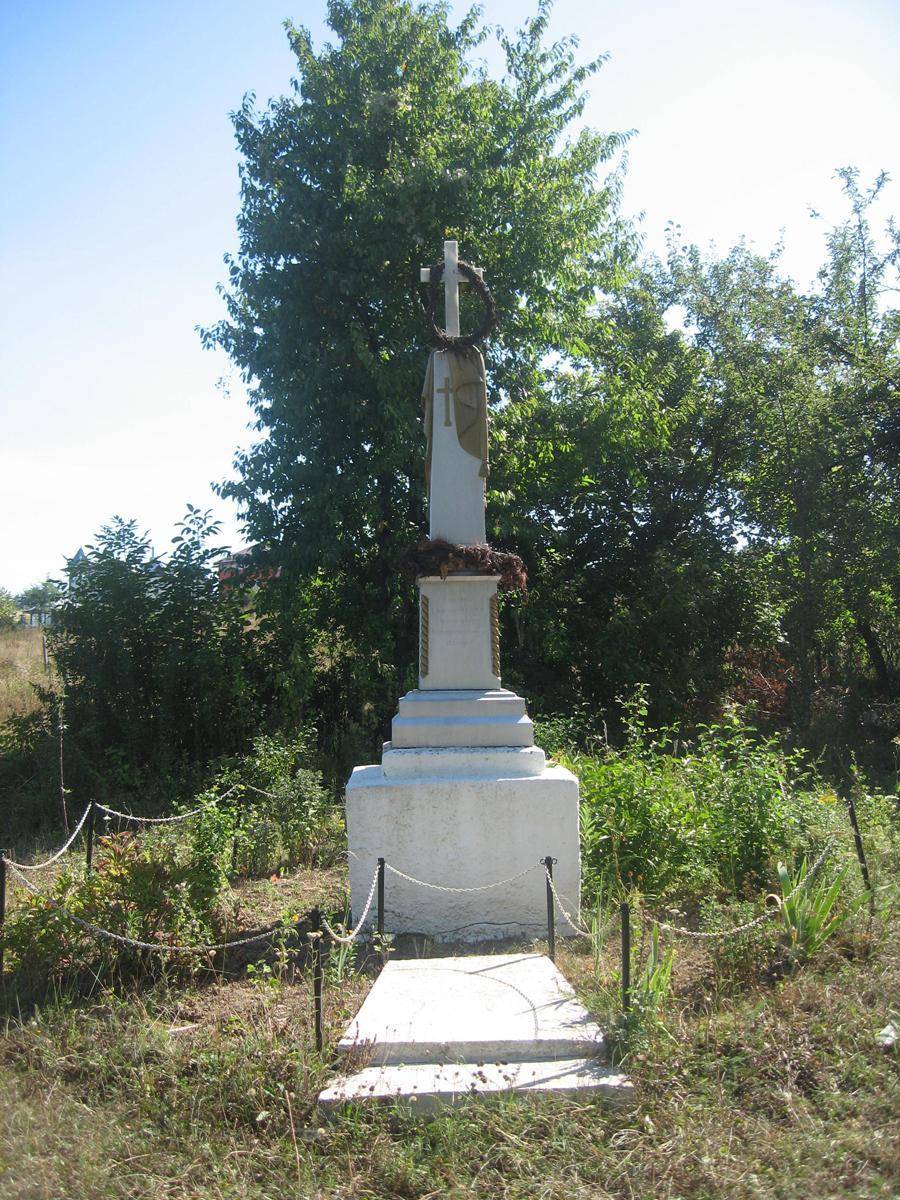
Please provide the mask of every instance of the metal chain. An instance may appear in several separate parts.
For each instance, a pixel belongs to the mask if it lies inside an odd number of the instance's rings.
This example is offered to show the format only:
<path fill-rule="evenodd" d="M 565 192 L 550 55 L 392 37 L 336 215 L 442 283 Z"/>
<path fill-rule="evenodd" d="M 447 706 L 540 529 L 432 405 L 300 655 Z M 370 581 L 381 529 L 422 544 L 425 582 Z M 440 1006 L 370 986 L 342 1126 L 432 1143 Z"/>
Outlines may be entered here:
<path fill-rule="evenodd" d="M 151 825 L 181 822 L 212 808 L 226 798 L 240 786 L 246 785 L 235 784 L 219 796 L 205 804 L 185 813 L 169 817 L 151 818 L 138 816 L 134 814 L 121 812 L 95 802 L 97 809 L 102 811 L 111 816 L 138 823 Z"/>
<path fill-rule="evenodd" d="M 660 921 L 655 922 L 658 927 L 678 936 L 700 940 L 711 940 L 728 938 L 761 926 L 780 912 L 783 905 L 791 900 L 809 884 L 822 867 L 833 846 L 833 842 L 828 842 L 812 867 L 790 892 L 785 897 L 775 897 L 777 904 L 751 920 L 726 930 L 706 931 L 698 931 L 690 930 Z"/>
<path fill-rule="evenodd" d="M 238 789 L 248 790 L 269 798 L 278 798 L 275 794 L 245 783 L 236 783 L 213 800 L 189 812 L 168 817 L 152 818 L 144 817 L 118 811 L 101 804 L 97 804 L 97 808 L 111 816 L 138 823 L 152 825 L 181 822 L 212 808 Z"/>
<path fill-rule="evenodd" d="M 213 804 L 205 805 L 189 812 L 170 817 L 150 818 L 122 812 L 109 808 L 98 803 L 97 808 L 108 816 L 147 825 L 153 825 L 182 822 L 200 813 L 213 806 Z"/>
<path fill-rule="evenodd" d="M 384 868 L 397 876 L 411 883 L 436 891 L 452 893 L 468 893 L 479 892 L 503 886 L 524 877 L 540 867 L 540 863 L 534 865 L 527 868 L 515 875 L 496 882 L 475 887 L 454 887 L 434 884 L 413 877 L 386 863 Z"/>
<path fill-rule="evenodd" d="M 276 931 L 272 930 L 223 943 L 193 946 L 168 945 L 161 943 L 148 943 L 107 930 L 83 919 L 70 912 L 66 906 L 41 893 L 13 864 L 6 860 L 23 885 L 34 895 L 40 898 L 48 905 L 61 913 L 70 921 L 92 933 L 118 943 L 140 949 L 166 953 L 204 954 L 232 948 L 270 939 Z"/>
<path fill-rule="evenodd" d="M 693 931 L 661 921 L 653 922 L 660 928 L 679 936 L 701 940 L 711 940 L 731 937 L 762 925 L 778 913 L 782 905 L 789 901 L 809 884 L 822 867 L 833 845 L 830 841 L 823 850 L 819 857 L 803 878 L 785 898 L 779 898 L 779 904 L 749 921 L 726 930 L 708 931 Z M 572 929 L 581 936 L 592 937 L 591 932 L 575 921 L 565 908 L 557 891 L 552 876 L 544 867 L 550 889 L 563 916 Z"/>
<path fill-rule="evenodd" d="M 83 827 L 90 812 L 91 805 L 89 804 L 71 835 L 64 845 L 51 857 L 39 863 L 31 864 L 22 864 L 14 861 L 4 856 L 4 861 L 10 866 L 20 871 L 33 871 L 42 869 L 57 861 L 72 845 Z"/>
<path fill-rule="evenodd" d="M 340 934 L 332 928 L 326 917 L 322 913 L 322 924 L 331 938 L 341 944 L 350 945 L 356 939 L 363 927 L 370 909 L 377 885 L 379 870 L 378 866 L 376 866 L 365 907 L 358 923 L 350 933 Z"/>
<path fill-rule="evenodd" d="M 565 908 L 557 891 L 552 876 L 544 863 L 543 866 L 549 886 L 557 904 L 563 916 L 567 922 L 575 932 L 583 936 L 590 937 L 592 936 L 591 932 L 578 924 L 571 916 Z"/>

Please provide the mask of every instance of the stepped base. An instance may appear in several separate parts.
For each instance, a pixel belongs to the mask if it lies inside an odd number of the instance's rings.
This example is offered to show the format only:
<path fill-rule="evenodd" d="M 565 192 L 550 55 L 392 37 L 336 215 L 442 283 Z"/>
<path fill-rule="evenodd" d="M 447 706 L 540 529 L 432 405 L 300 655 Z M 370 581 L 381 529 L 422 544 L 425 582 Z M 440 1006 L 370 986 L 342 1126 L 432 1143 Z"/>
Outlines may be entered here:
<path fill-rule="evenodd" d="M 599 1056 L 604 1048 L 601 1031 L 575 996 L 573 989 L 549 958 L 536 952 L 390 961 L 337 1046 L 344 1055 L 366 1046 L 370 1066 L 424 1063 L 549 1060 Z"/>
<path fill-rule="evenodd" d="M 393 718 L 391 746 L 395 749 L 425 747 L 514 746 L 529 747 L 533 745 L 533 725 L 526 713 L 524 700 L 511 691 L 497 688 L 486 690 L 471 689 L 413 690 L 400 699 L 398 715 Z"/>
<path fill-rule="evenodd" d="M 337 1047 L 351 1061 L 366 1063 L 352 1075 L 339 1078 L 319 1096 L 319 1104 L 331 1109 L 349 1101 L 407 1100 L 423 1112 L 470 1097 L 504 1092 L 582 1094 L 598 1091 L 619 1099 L 631 1098 L 630 1081 L 602 1063 L 603 1041 L 600 1029 L 577 1000 L 570 985 L 547 957 L 535 954 L 477 956 L 389 962 Z"/>
<path fill-rule="evenodd" d="M 387 778 L 406 777 L 432 778 L 446 776 L 473 776 L 502 779 L 541 775 L 546 767 L 546 758 L 543 751 L 534 746 L 522 747 L 428 747 L 396 749 L 390 741 L 383 746 L 382 769 Z"/>

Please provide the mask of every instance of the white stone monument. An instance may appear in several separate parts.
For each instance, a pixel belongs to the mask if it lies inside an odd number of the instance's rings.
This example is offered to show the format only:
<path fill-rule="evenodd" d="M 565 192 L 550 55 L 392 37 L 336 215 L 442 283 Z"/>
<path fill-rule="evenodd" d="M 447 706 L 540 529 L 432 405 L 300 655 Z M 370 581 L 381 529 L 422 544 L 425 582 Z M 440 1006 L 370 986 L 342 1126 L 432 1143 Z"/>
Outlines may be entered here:
<path fill-rule="evenodd" d="M 424 887 L 388 870 L 385 891 L 385 930 L 390 933 L 422 933 L 438 939 L 474 941 L 546 931 L 545 877 L 539 862 L 549 855 L 555 859 L 554 880 L 563 903 L 578 912 L 580 880 L 577 779 L 568 769 L 547 765 L 543 751 L 536 747 L 523 699 L 501 686 L 497 592 L 500 576 L 465 571 L 420 578 L 420 652 L 418 688 L 403 696 L 379 764 L 356 767 L 346 788 L 346 803 L 352 911 L 362 913 L 379 856 L 398 872 L 435 886 Z M 464 546 L 485 543 L 485 460 L 462 445 L 460 429 L 460 375 L 451 349 L 435 352 L 429 365 L 430 409 L 429 536 Z M 459 336 L 459 285 L 466 279 L 459 269 L 456 241 L 444 242 L 445 331 L 452 339 Z"/>

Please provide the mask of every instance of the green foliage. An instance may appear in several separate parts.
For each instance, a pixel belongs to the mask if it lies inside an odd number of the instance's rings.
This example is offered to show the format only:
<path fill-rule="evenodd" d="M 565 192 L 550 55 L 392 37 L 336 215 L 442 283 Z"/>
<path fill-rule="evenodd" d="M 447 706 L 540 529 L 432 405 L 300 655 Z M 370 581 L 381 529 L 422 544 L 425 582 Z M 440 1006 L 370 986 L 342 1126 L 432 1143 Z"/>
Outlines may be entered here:
<path fill-rule="evenodd" d="M 62 906 L 75 917 L 109 931 L 139 941 L 188 946 L 218 941 L 222 926 L 218 877 L 210 863 L 186 858 L 176 844 L 160 838 L 147 845 L 124 833 L 98 838 L 92 873 L 85 874 L 81 865 L 61 872 L 44 895 L 23 894 L 7 916 L 4 937 L 7 961 L 18 979 L 33 988 L 83 977 L 98 982 L 138 969 L 144 962 L 141 952 L 103 938 L 76 924 L 55 906 Z M 169 956 L 178 968 L 205 963 L 203 959 L 181 958 Z"/>
<path fill-rule="evenodd" d="M 253 877 L 306 864 L 332 862 L 342 842 L 343 826 L 338 808 L 333 804 L 315 765 L 311 731 L 302 731 L 291 739 L 263 734 L 254 741 L 251 753 L 228 762 L 209 790 L 191 801 L 191 808 L 208 803 L 203 812 L 191 822 L 191 843 L 194 856 L 215 855 L 223 878 L 235 872 Z"/>
<path fill-rule="evenodd" d="M 304 864 L 331 864 L 344 840 L 339 810 L 329 800 L 319 772 L 312 767 L 309 732 L 288 741 L 266 735 L 256 739 L 251 753 L 228 764 L 214 788 L 193 798 L 189 807 L 203 810 L 187 822 L 143 831 L 138 839 L 127 833 L 98 836 L 93 872 L 85 874 L 80 866 L 62 871 L 43 897 L 23 894 L 7 918 L 5 943 L 16 977 L 33 987 L 82 978 L 105 980 L 145 963 L 141 953 L 79 927 L 55 906 L 62 905 L 74 916 L 111 932 L 146 942 L 187 946 L 221 942 L 229 906 L 228 879 L 235 872 L 256 877 Z M 166 959 L 182 971 L 209 965 L 207 957 L 173 956 Z M 353 959 L 344 953 L 338 958 L 343 972 Z"/>
<path fill-rule="evenodd" d="M 814 885 L 807 883 L 807 863 L 804 858 L 795 876 L 791 876 L 783 863 L 778 863 L 778 875 L 781 892 L 779 907 L 786 939 L 786 954 L 789 965 L 800 965 L 813 957 L 844 922 L 851 916 L 863 897 L 839 911 L 835 909 L 850 870 L 850 863 L 843 867 L 831 881 L 823 877 Z"/>
<path fill-rule="evenodd" d="M 827 689 L 866 688 L 882 705 L 896 700 L 900 650 L 896 634 L 900 586 L 900 476 L 898 472 L 896 396 L 900 375 L 900 313 L 884 299 L 896 286 L 900 264 L 900 233 L 891 221 L 882 239 L 871 231 L 871 213 L 887 179 L 882 174 L 868 190 L 860 188 L 855 170 L 839 171 L 848 203 L 849 217 L 828 235 L 828 257 L 815 290 L 806 295 L 780 274 L 777 254 L 762 258 L 741 243 L 722 260 L 704 260 L 697 249 L 672 245 L 668 264 L 672 300 L 685 308 L 704 390 L 726 414 L 742 449 L 738 458 L 722 460 L 720 484 L 731 496 L 749 567 L 755 562 L 772 610 L 778 617 L 784 649 L 794 668 L 790 691 L 792 720 L 822 745 L 845 742 L 861 707 L 819 730 L 822 712 L 836 706 Z M 866 723 L 897 728 L 897 707 L 891 713 L 870 713 Z"/>
<path fill-rule="evenodd" d="M 12 628 L 15 622 L 17 607 L 15 600 L 11 594 L 7 589 L 0 587 L 0 629 L 7 628 Z"/>
<path fill-rule="evenodd" d="M 702 728 L 693 744 L 676 743 L 670 732 L 652 738 L 645 725 L 646 704 L 640 692 L 630 706 L 625 749 L 606 748 L 597 758 L 578 754 L 569 761 L 581 783 L 583 862 L 589 896 L 605 878 L 616 883 L 622 893 L 633 887 L 652 897 L 735 894 L 766 879 L 775 855 L 791 851 L 808 840 L 808 814 L 817 806 L 810 796 L 798 789 L 812 785 L 798 755 L 785 753 L 773 740 L 760 739 L 734 715 L 721 723 Z"/>
<path fill-rule="evenodd" d="M 557 713 L 534 717 L 534 732 L 535 742 L 550 756 L 570 754 L 602 748 L 607 738 L 598 735 L 598 717 L 585 706 L 577 705 L 568 713 Z"/>
<path fill-rule="evenodd" d="M 154 555 L 148 537 L 139 535 L 135 522 L 116 519 L 103 529 L 83 559 L 69 563 L 65 599 L 58 608 L 49 641 L 66 693 L 67 751 L 77 784 L 102 795 L 117 787 L 137 790 L 146 777 L 173 774 L 245 746 L 261 721 L 265 682 L 259 671 L 258 648 L 237 590 L 220 591 L 214 564 L 224 551 L 211 544 L 219 525 L 190 505 L 165 562 Z"/>
<path fill-rule="evenodd" d="M 335 941 L 328 937 L 325 964 L 328 983 L 336 987 L 344 984 L 348 977 L 355 969 L 358 956 L 358 945 L 356 941 L 348 943 Z M 350 909 L 348 900 L 339 919 L 334 913 L 330 924 L 341 934 L 350 929 Z M 384 948 L 380 943 L 375 950 L 379 952 Z"/>
<path fill-rule="evenodd" d="M 734 550 L 733 502 L 723 486 L 726 469 L 740 461 L 741 447 L 729 410 L 705 384 L 702 357 L 680 334 L 667 329 L 668 292 L 651 275 L 634 273 L 580 325 L 576 359 L 548 370 L 529 398 L 498 413 L 494 436 L 497 442 L 488 511 L 496 538 L 516 547 L 526 561 L 532 588 L 526 607 L 505 612 L 504 657 L 513 681 L 546 711 L 566 711 L 574 701 L 590 710 L 610 710 L 615 696 L 647 681 L 655 722 L 709 716 L 723 685 L 727 648 L 754 637 L 759 620 L 756 591 Z"/>
<path fill-rule="evenodd" d="M 64 592 L 63 585 L 59 582 L 48 578 L 40 583 L 28 587 L 16 597 L 16 602 L 20 608 L 48 611 L 52 610 L 62 599 Z"/>
<path fill-rule="evenodd" d="M 747 987 L 768 979 L 770 970 L 778 955 L 779 939 L 778 927 L 774 919 L 769 919 L 739 933 L 710 940 L 705 944 L 714 965 L 716 990 L 721 994 L 736 994 Z M 698 907 L 698 929 L 707 932 L 730 930 L 751 922 L 761 915 L 759 896 L 750 901 L 731 897 L 721 901 L 713 896 L 703 898 Z"/>
<path fill-rule="evenodd" d="M 660 1012 L 669 991 L 675 956 L 674 948 L 660 951 L 658 928 L 653 927 L 650 933 L 646 957 L 640 962 L 640 947 L 633 951 L 635 971 L 631 979 L 628 1010 L 622 1012 L 610 1032 L 613 1061 L 620 1061 L 645 1046 L 654 1031 L 661 1028 Z"/>
<path fill-rule="evenodd" d="M 58 725 L 59 697 L 48 689 L 40 688 L 36 690 L 42 706 L 31 711 L 11 713 L 0 725 L 0 787 L 11 800 L 0 817 L 0 832 L 9 846 L 23 835 L 32 836 L 43 825 L 56 825 L 59 816 L 58 801 Z"/>

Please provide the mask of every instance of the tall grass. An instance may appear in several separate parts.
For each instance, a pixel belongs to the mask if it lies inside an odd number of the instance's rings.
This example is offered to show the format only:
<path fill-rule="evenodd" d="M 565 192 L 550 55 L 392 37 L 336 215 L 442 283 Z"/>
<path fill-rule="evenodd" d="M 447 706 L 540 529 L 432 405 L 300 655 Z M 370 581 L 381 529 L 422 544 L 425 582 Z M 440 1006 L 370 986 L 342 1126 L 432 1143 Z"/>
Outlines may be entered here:
<path fill-rule="evenodd" d="M 43 663 L 42 641 L 43 629 L 24 626 L 17 626 L 11 629 L 0 629 L 0 724 L 14 714 L 26 714 L 37 711 L 40 706 L 34 686 L 46 685 L 46 675 Z"/>

